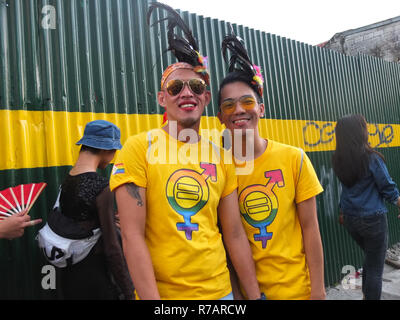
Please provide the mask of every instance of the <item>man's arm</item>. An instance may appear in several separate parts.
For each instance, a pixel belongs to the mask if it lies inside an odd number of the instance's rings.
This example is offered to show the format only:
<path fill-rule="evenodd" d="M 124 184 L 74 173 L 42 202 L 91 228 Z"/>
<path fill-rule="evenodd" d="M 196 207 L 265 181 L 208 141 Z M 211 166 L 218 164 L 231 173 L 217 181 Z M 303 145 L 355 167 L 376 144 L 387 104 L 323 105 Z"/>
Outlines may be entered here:
<path fill-rule="evenodd" d="M 240 217 L 237 194 L 236 190 L 229 195 L 221 199 L 218 208 L 218 212 L 222 230 L 223 239 L 232 263 L 235 269 L 241 283 L 249 299 L 256 299 L 260 298 L 260 292 L 256 276 L 255 265 L 253 260 L 249 243 Z"/>
<path fill-rule="evenodd" d="M 234 300 L 244 300 L 244 298 L 242 294 L 238 277 L 236 272 L 230 260 L 229 255 L 227 255 L 227 264 L 230 275 L 230 279 L 232 288 L 232 292 L 234 297 Z"/>
<path fill-rule="evenodd" d="M 304 248 L 310 275 L 311 287 L 311 300 L 325 299 L 326 293 L 324 283 L 324 264 L 323 251 L 319 228 L 317 216 L 316 199 L 317 198 L 313 197 L 297 204 L 297 210 L 300 224 L 302 229 Z"/>
<path fill-rule="evenodd" d="M 134 183 L 122 185 L 115 190 L 117 204 L 120 221 L 124 253 L 135 289 L 140 299 L 145 300 L 154 300 L 161 299 L 157 287 L 151 257 L 145 239 L 146 209 L 146 189 L 138 187 Z"/>

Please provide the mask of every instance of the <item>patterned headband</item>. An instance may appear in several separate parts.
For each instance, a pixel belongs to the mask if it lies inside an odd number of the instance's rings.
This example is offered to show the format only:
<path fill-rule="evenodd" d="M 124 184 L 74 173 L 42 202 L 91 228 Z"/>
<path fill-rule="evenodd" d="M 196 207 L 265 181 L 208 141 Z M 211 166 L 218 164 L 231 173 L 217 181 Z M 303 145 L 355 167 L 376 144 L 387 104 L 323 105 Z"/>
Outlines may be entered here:
<path fill-rule="evenodd" d="M 207 68 L 208 64 L 208 60 L 207 57 L 203 57 L 198 52 L 199 58 L 199 62 L 202 64 L 195 67 L 188 63 L 184 62 L 178 62 L 171 65 L 167 67 L 162 76 L 161 81 L 161 91 L 164 86 L 166 80 L 170 75 L 170 74 L 176 70 L 181 69 L 188 69 L 192 70 L 200 75 L 201 77 L 206 83 L 208 85 L 210 84 L 209 79 L 209 74 Z"/>

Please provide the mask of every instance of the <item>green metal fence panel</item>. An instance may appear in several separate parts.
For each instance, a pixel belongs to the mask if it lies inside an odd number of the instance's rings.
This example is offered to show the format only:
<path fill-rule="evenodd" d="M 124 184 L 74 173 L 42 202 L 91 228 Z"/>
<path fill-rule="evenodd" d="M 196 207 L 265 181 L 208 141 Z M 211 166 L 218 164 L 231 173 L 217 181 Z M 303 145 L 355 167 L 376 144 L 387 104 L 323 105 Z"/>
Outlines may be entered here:
<path fill-rule="evenodd" d="M 0 162 L 0 190 L 13 185 L 43 180 L 49 184 L 31 212 L 34 218 L 41 217 L 45 220 L 57 194 L 58 186 L 71 167 L 76 150 L 75 141 L 88 120 L 103 118 L 114 122 L 120 127 L 124 137 L 159 126 L 163 109 L 157 104 L 156 97 L 162 72 L 170 64 L 175 61 L 167 51 L 166 24 L 149 28 L 145 20 L 149 0 L 0 0 L 0 132 L 4 158 Z M 324 249 L 326 285 L 333 285 L 343 277 L 342 268 L 346 265 L 361 266 L 362 260 L 361 252 L 337 221 L 340 186 L 332 170 L 330 161 L 334 147 L 334 123 L 340 117 L 349 113 L 363 113 L 371 125 L 370 134 L 375 147 L 384 154 L 389 170 L 396 182 L 400 182 L 400 171 L 397 165 L 400 142 L 400 65 L 367 56 L 348 57 L 338 53 L 239 25 L 232 22 L 232 27 L 236 34 L 244 39 L 252 60 L 263 68 L 265 81 L 264 100 L 266 109 L 265 122 L 261 122 L 261 132 L 268 132 L 269 138 L 305 148 L 314 166 L 325 192 L 317 197 L 318 215 Z M 28 229 L 22 238 L 12 241 L 0 240 L 0 299 L 55 299 L 52 290 L 43 290 L 41 268 L 46 264 L 34 240 L 39 227 Z M 205 112 L 206 127 L 211 128 L 216 124 L 218 86 L 227 71 L 220 50 L 221 40 L 232 29 L 227 22 L 182 11 L 183 18 L 191 27 L 200 44 L 200 52 L 208 57 L 211 73 L 212 102 Z M 389 222 L 390 244 L 400 240 L 400 225 L 393 208 L 389 207 Z M 163 13 L 155 13 L 160 19 Z"/>

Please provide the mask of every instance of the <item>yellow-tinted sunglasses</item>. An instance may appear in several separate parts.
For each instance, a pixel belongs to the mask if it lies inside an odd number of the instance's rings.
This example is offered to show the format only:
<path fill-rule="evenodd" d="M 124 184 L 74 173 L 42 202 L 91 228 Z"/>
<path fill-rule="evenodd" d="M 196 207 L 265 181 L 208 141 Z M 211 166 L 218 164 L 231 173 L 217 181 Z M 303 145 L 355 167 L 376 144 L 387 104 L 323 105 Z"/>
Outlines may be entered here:
<path fill-rule="evenodd" d="M 256 106 L 257 102 L 255 98 L 251 96 L 243 96 L 238 99 L 234 100 L 235 99 L 230 99 L 224 100 L 224 101 L 220 106 L 221 111 L 226 114 L 228 115 L 232 114 L 235 110 L 237 102 L 239 102 L 240 106 L 247 111 L 252 110 Z"/>

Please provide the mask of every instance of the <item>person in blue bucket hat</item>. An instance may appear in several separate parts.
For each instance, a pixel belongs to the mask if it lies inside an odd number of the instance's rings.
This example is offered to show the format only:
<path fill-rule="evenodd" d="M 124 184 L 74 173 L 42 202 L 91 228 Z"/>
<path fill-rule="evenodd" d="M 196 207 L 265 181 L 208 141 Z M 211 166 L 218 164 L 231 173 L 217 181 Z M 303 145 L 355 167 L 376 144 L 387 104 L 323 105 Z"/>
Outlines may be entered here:
<path fill-rule="evenodd" d="M 119 150 L 123 147 L 120 142 L 120 131 L 118 127 L 114 124 L 110 122 L 103 120 L 97 120 L 87 123 L 84 132 L 84 136 L 75 144 L 82 145 L 98 149 L 107 150 Z"/>
<path fill-rule="evenodd" d="M 53 209 L 48 216 L 47 224 L 39 231 L 38 242 L 48 261 L 56 267 L 58 296 L 60 299 L 93 300 L 134 299 L 134 289 L 122 251 L 115 222 L 114 197 L 109 188 L 109 180 L 97 173 L 97 169 L 105 169 L 115 156 L 116 150 L 121 149 L 120 136 L 120 129 L 112 123 L 104 120 L 95 120 L 86 124 L 83 137 L 75 144 L 81 145 L 78 159 L 60 187 L 60 191 Z"/>

